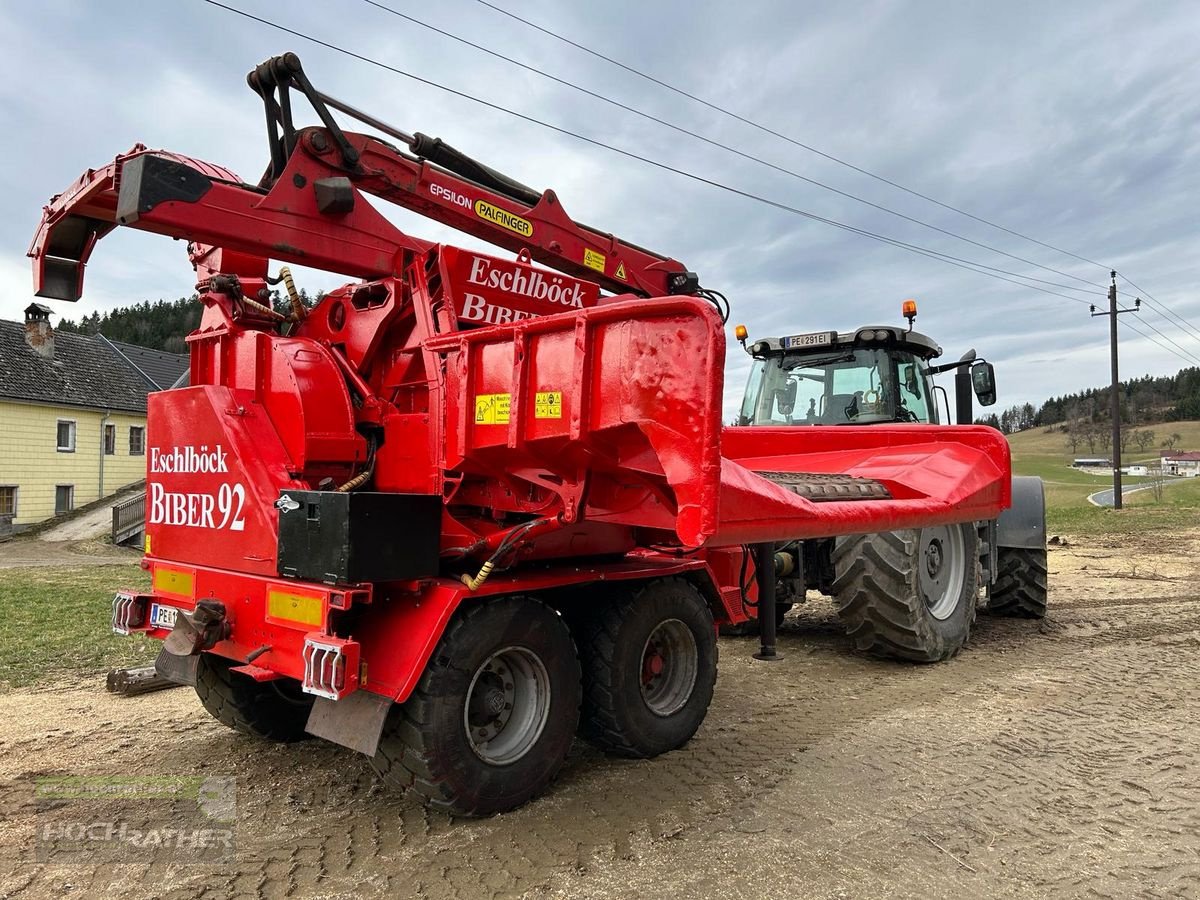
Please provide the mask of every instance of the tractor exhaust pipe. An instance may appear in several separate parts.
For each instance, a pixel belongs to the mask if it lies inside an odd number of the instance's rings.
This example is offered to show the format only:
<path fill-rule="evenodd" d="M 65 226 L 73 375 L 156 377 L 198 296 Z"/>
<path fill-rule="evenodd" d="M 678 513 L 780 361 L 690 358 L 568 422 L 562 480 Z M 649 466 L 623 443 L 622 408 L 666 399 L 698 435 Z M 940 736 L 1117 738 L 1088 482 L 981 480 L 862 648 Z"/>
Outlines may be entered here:
<path fill-rule="evenodd" d="M 966 365 L 976 359 L 976 350 L 970 349 L 962 356 L 955 371 L 956 419 L 958 425 L 971 425 L 974 420 L 974 401 L 970 366 Z"/>

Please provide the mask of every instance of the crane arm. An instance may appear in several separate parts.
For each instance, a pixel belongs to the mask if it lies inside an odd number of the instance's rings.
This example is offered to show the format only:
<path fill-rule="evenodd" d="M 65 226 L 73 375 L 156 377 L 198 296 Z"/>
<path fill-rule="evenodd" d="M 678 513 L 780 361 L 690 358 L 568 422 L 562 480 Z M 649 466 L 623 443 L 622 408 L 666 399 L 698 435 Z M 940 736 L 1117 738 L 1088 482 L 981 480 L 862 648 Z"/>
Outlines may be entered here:
<path fill-rule="evenodd" d="M 81 297 L 85 266 L 96 242 L 120 224 L 193 242 L 192 261 L 203 258 L 208 247 L 228 251 L 211 258 L 238 264 L 231 274 L 261 277 L 270 258 L 369 280 L 400 274 L 402 252 L 426 253 L 434 244 L 403 233 L 359 195 L 369 193 L 513 252 L 528 251 L 532 259 L 568 275 L 589 280 L 614 293 L 653 296 L 697 293 L 699 280 L 680 263 L 570 219 L 552 190 L 539 193 L 473 160 L 437 139 L 406 133 L 314 90 L 293 53 L 261 63 L 247 78 L 266 108 L 271 162 L 258 185 L 247 184 L 226 168 L 139 144 L 101 169 L 89 171 L 47 205 L 28 255 L 34 259 L 34 286 L 37 296 L 74 301 Z M 330 105 L 410 145 L 410 154 L 372 135 L 343 131 L 331 115 Z M 322 121 L 322 127 L 294 128 L 290 90 L 301 90 Z"/>

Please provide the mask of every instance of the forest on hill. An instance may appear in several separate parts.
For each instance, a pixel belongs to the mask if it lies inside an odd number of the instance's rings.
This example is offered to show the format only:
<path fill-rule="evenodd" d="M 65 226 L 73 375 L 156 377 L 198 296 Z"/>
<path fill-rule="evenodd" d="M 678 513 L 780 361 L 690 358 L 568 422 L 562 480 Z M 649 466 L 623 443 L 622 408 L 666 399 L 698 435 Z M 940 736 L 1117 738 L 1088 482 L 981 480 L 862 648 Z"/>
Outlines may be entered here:
<path fill-rule="evenodd" d="M 61 331 L 90 335 L 102 334 L 109 339 L 174 353 L 187 353 L 185 337 L 199 325 L 202 308 L 198 295 L 174 300 L 145 301 L 100 313 L 94 312 L 77 320 L 62 318 L 55 327 Z M 272 291 L 272 303 L 276 311 L 285 314 L 290 312 L 289 304 L 279 290 Z M 303 288 L 298 293 L 310 309 L 324 294 L 309 295 Z"/>
<path fill-rule="evenodd" d="M 1050 398 L 1037 407 L 1029 403 L 1011 406 L 998 414 L 991 413 L 976 420 L 978 424 L 989 425 L 1008 435 L 1030 428 L 1051 427 L 1063 432 L 1068 446 L 1073 452 L 1084 446 L 1093 453 L 1099 450 L 1107 452 L 1111 444 L 1111 388 L 1106 386 Z M 1122 451 L 1134 445 L 1145 451 L 1155 443 L 1154 432 L 1144 426 L 1152 424 L 1200 419 L 1200 368 L 1189 367 L 1167 376 L 1145 376 L 1120 382 L 1118 387 L 1122 426 Z M 1160 444 L 1170 449 L 1178 439 L 1176 435 L 1168 432 Z"/>

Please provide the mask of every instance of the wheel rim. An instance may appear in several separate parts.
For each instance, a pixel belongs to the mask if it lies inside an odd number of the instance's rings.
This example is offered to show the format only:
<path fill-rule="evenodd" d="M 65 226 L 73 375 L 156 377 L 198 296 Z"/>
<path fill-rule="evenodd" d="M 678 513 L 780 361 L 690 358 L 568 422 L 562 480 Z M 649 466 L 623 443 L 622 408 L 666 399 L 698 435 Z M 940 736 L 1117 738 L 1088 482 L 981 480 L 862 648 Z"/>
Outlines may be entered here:
<path fill-rule="evenodd" d="M 656 715 L 666 717 L 682 709 L 691 697 L 697 678 L 699 666 L 697 643 L 688 625 L 679 619 L 669 619 L 660 623 L 649 636 L 643 648 L 640 678 L 642 696 L 648 708 Z"/>
<path fill-rule="evenodd" d="M 931 615 L 937 620 L 945 620 L 953 613 L 959 604 L 966 570 L 965 545 L 961 526 L 939 526 L 920 530 L 918 565 L 918 585 L 923 599 Z"/>
<path fill-rule="evenodd" d="M 484 761 L 493 765 L 506 765 L 516 762 L 527 754 L 540 737 L 548 718 L 551 696 L 550 681 L 544 665 L 538 656 L 526 648 L 506 647 L 492 654 L 475 672 L 467 692 L 464 710 L 464 726 L 473 751 Z"/>

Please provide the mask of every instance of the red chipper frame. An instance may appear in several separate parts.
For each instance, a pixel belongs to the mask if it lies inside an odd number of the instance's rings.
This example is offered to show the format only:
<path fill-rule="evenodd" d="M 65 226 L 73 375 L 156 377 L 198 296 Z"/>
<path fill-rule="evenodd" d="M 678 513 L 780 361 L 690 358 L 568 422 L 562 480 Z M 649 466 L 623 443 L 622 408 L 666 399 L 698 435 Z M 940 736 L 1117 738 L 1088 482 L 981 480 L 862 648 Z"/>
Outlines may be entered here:
<path fill-rule="evenodd" d="M 186 681 L 200 653 L 223 656 L 256 681 L 293 679 L 337 727 L 309 725 L 322 735 L 373 753 L 382 719 L 368 726 L 337 710 L 360 696 L 386 707 L 409 700 L 455 613 L 499 595 L 540 596 L 570 617 L 571 605 L 595 602 L 596 593 L 562 588 L 683 578 L 703 593 L 717 623 L 745 621 L 745 604 L 771 585 L 752 565 L 784 541 L 996 518 L 1010 501 L 1008 445 L 994 429 L 966 427 L 722 428 L 723 323 L 695 277 L 680 263 L 571 220 L 552 191 L 536 192 L 423 135 L 409 136 L 313 89 L 294 54 L 259 65 L 249 82 L 265 101 L 272 163 L 256 186 L 215 165 L 138 145 L 52 199 L 30 250 L 38 296 L 77 301 L 93 244 L 119 224 L 186 240 L 204 312 L 190 337 L 190 386 L 151 394 L 148 425 L 146 557 L 153 585 L 149 594 L 124 593 L 114 608 L 114 626 L 169 639 L 161 668 Z M 357 279 L 285 317 L 270 308 L 269 260 L 303 264 Z M 372 207 L 364 193 L 389 201 L 517 254 L 513 260 L 430 243 L 403 233 Z M 321 127 L 293 127 L 290 90 L 302 91 L 322 121 Z M 407 147 L 339 128 L 330 107 L 368 123 Z"/>

